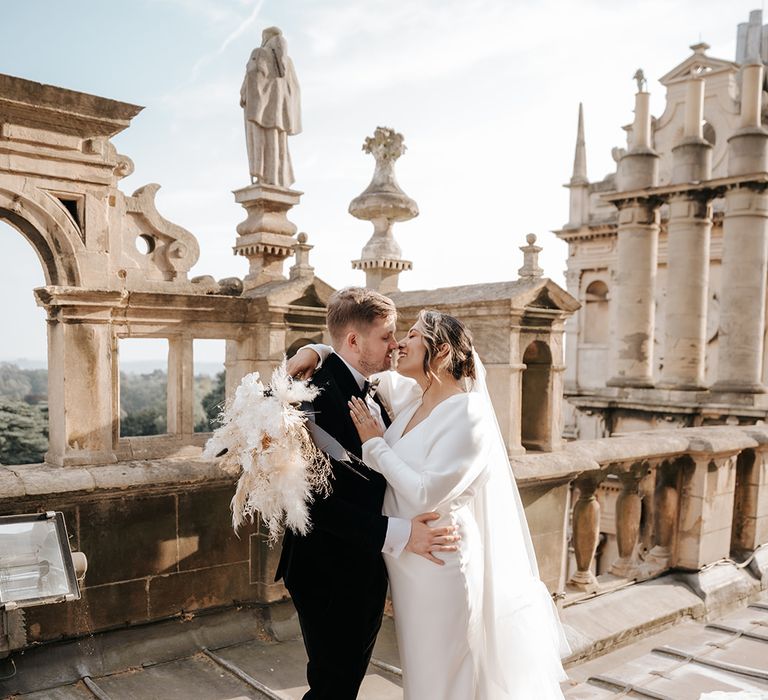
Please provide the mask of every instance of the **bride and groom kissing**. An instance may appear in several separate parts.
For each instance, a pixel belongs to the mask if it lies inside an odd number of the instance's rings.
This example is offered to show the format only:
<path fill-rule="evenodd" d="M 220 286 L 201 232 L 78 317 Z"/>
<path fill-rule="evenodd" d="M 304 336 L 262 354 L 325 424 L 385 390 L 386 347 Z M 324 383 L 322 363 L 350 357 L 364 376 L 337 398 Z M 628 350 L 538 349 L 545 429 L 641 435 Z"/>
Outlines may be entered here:
<path fill-rule="evenodd" d="M 332 459 L 331 493 L 310 503 L 311 530 L 305 537 L 286 530 L 276 580 L 283 579 L 296 607 L 308 657 L 306 700 L 354 700 L 364 677 L 381 624 L 388 583 L 392 597 L 405 700 L 479 700 L 563 698 L 558 683 L 566 678 L 560 660 L 568 648 L 548 591 L 541 582 L 523 508 L 487 390 L 484 370 L 465 324 L 446 313 L 424 310 L 402 341 L 395 340 L 396 308 L 390 299 L 371 290 L 351 287 L 334 293 L 327 307 L 327 326 L 333 347 L 315 344 L 301 349 L 287 364 L 290 375 L 308 377 L 321 390 L 308 413 L 311 420 L 352 456 L 349 463 Z M 397 372 L 389 371 L 393 354 L 397 353 Z M 375 393 L 368 390 L 371 377 L 378 381 Z"/>

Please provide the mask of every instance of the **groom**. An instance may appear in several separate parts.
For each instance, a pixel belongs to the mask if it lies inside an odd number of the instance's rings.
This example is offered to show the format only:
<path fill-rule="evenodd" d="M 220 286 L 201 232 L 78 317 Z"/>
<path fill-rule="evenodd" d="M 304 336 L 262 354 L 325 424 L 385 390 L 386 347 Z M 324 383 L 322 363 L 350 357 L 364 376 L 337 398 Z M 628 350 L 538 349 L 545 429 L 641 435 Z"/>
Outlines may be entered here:
<path fill-rule="evenodd" d="M 434 561 L 433 551 L 449 551 L 456 548 L 445 543 L 452 541 L 453 528 L 430 528 L 427 523 L 438 515 L 425 513 L 409 521 L 381 515 L 386 482 L 383 477 L 358 461 L 348 464 L 332 460 L 331 494 L 325 498 L 318 496 L 310 506 L 311 530 L 305 537 L 286 530 L 276 580 L 283 579 L 296 607 L 308 657 L 307 674 L 309 689 L 303 700 L 355 700 L 365 674 L 381 622 L 387 588 L 387 576 L 381 552 L 397 556 L 405 549 Z M 350 416 L 348 402 L 353 395 L 363 398 L 387 427 L 391 419 L 381 404 L 367 393 L 369 375 L 388 369 L 397 344 L 394 338 L 396 311 L 393 301 L 371 290 L 353 287 L 334 292 L 327 309 L 327 325 L 334 351 L 312 377 L 312 383 L 322 390 L 312 405 L 313 420 L 351 454 L 361 458 L 361 443 Z"/>

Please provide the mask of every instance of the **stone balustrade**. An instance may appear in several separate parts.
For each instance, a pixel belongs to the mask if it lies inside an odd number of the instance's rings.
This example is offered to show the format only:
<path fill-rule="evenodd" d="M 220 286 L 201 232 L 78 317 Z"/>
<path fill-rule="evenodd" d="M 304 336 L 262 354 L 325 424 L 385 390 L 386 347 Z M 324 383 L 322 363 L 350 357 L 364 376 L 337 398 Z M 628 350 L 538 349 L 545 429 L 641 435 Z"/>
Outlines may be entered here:
<path fill-rule="evenodd" d="M 756 587 L 768 586 L 768 535 L 768 426 L 731 427 L 718 426 L 632 434 L 626 436 L 568 443 L 561 452 L 513 457 L 513 468 L 517 476 L 539 558 L 542 577 L 549 587 L 571 602 L 634 582 L 650 579 L 670 571 L 694 575 L 717 563 L 723 564 L 742 580 L 748 570 Z M 563 536 L 556 556 L 552 535 L 559 527 Z"/>

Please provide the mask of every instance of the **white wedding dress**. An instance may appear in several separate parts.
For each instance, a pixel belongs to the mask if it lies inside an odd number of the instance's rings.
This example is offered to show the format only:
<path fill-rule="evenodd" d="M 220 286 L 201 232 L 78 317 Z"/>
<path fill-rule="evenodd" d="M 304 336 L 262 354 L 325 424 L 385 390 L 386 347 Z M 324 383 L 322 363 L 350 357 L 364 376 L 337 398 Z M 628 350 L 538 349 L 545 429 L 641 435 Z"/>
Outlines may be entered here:
<path fill-rule="evenodd" d="M 383 514 L 407 519 L 432 510 L 442 516 L 430 525 L 458 524 L 461 537 L 458 553 L 440 553 L 444 566 L 437 565 L 420 556 L 404 551 L 397 557 L 385 555 L 390 582 L 406 700 L 545 700 L 563 697 L 558 683 L 566 678 L 559 659 L 568 651 L 549 593 L 540 581 L 522 507 L 483 381 L 479 390 L 453 396 L 436 406 L 429 416 L 402 435 L 422 400 L 418 384 L 390 371 L 379 376 L 379 396 L 395 416 L 384 437 L 371 439 L 363 445 L 363 460 L 388 480 Z"/>

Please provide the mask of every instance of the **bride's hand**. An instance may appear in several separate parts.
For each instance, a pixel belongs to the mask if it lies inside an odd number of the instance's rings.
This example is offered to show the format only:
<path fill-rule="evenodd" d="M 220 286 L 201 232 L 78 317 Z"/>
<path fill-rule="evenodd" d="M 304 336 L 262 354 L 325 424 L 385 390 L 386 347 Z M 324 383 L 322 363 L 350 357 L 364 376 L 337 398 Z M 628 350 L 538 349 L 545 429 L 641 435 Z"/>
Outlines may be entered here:
<path fill-rule="evenodd" d="M 296 379 L 307 380 L 311 378 L 314 373 L 320 358 L 314 350 L 305 347 L 298 350 L 292 358 L 287 361 L 286 368 L 287 374 Z"/>
<path fill-rule="evenodd" d="M 370 410 L 364 401 L 357 397 L 353 397 L 348 403 L 350 410 L 350 414 L 357 430 L 361 441 L 363 443 L 370 439 L 383 436 L 384 432 L 378 420 L 371 414 Z"/>

